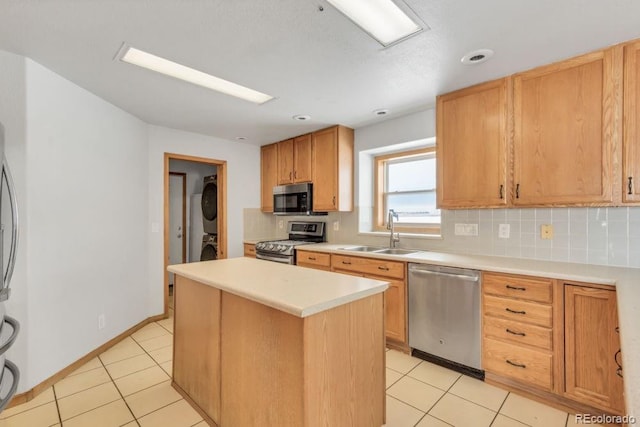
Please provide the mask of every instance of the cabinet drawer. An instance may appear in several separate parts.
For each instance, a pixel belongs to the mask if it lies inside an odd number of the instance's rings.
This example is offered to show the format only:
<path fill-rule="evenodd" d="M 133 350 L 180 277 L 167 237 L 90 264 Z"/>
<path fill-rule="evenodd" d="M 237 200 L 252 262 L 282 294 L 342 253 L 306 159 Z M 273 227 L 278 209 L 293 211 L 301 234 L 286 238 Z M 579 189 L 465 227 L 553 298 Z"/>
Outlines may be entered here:
<path fill-rule="evenodd" d="M 296 253 L 296 263 L 299 265 L 303 264 L 329 268 L 330 266 L 330 254 L 324 253 L 311 252 L 298 250 Z"/>
<path fill-rule="evenodd" d="M 502 298 L 488 295 L 483 295 L 483 312 L 485 315 L 494 316 L 526 323 L 547 327 L 552 327 L 552 305 L 541 304 L 506 298 Z"/>
<path fill-rule="evenodd" d="M 331 255 L 331 268 L 337 270 L 344 270 L 385 277 L 403 279 L 405 276 L 405 263 L 401 262 L 383 260 L 379 259 L 365 258 L 349 256 L 335 255 Z"/>
<path fill-rule="evenodd" d="M 533 346 L 547 350 L 552 350 L 552 330 L 550 329 L 510 320 L 496 318 L 489 316 L 485 316 L 483 320 L 483 326 L 484 336 L 496 338 L 504 341 L 508 341 L 517 344 L 524 344 Z"/>
<path fill-rule="evenodd" d="M 249 257 L 255 257 L 256 255 L 256 253 L 255 244 L 246 244 L 245 242 L 244 247 L 244 256 Z"/>
<path fill-rule="evenodd" d="M 486 370 L 493 373 L 528 383 L 549 390 L 553 387 L 552 374 L 552 357 L 551 353 L 534 350 L 485 338 L 483 342 L 483 365 Z"/>
<path fill-rule="evenodd" d="M 553 280 L 551 279 L 504 275 L 489 273 L 483 274 L 483 289 L 484 293 L 495 295 L 528 300 L 539 302 L 548 303 L 552 303 L 552 286 Z"/>

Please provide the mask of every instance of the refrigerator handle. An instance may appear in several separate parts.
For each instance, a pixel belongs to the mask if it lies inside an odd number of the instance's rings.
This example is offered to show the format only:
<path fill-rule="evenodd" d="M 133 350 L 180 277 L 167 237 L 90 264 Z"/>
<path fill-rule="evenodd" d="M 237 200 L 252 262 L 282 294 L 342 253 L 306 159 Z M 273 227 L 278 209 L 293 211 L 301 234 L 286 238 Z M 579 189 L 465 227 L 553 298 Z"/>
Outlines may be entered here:
<path fill-rule="evenodd" d="M 11 238 L 11 245 L 8 260 L 7 271 L 2 272 L 4 281 L 3 280 L 4 287 L 0 296 L 0 301 L 9 297 L 8 296 L 9 288 L 16 260 L 16 254 L 19 236 L 18 232 L 19 228 L 19 222 L 16 197 L 15 196 L 15 186 L 5 157 L 2 162 L 2 176 L 0 178 L 6 180 L 10 206 L 11 206 L 12 223 Z"/>

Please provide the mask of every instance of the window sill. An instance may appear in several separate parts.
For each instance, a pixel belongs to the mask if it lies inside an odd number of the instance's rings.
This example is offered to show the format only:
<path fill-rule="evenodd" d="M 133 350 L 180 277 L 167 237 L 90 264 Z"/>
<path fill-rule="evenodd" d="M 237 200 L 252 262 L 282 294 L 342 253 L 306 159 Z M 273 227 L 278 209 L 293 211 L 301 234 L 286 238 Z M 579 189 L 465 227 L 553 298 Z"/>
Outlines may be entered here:
<path fill-rule="evenodd" d="M 400 237 L 403 238 L 425 240 L 443 240 L 441 233 L 437 235 L 435 234 L 428 234 L 408 233 L 404 233 L 400 232 Z M 389 237 L 389 232 L 375 232 L 358 232 L 358 235 L 367 236 L 385 237 Z"/>

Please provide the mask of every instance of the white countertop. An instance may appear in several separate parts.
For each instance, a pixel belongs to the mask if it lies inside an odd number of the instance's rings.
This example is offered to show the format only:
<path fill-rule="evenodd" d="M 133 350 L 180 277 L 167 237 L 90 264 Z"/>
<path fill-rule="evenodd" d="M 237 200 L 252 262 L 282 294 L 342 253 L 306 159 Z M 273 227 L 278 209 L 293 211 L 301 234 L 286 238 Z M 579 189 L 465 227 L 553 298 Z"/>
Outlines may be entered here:
<path fill-rule="evenodd" d="M 305 317 L 354 301 L 385 291 L 388 287 L 388 282 L 357 277 L 245 257 L 174 265 L 168 266 L 168 271 L 265 305 L 299 317 Z"/>
<path fill-rule="evenodd" d="M 640 419 L 640 326 L 640 269 L 535 260 L 492 256 L 470 255 L 463 255 L 451 253 L 423 251 L 407 255 L 390 255 L 344 250 L 340 249 L 359 245 L 321 243 L 312 245 L 305 245 L 304 250 L 383 259 L 467 268 L 496 272 L 544 277 L 581 282 L 616 286 L 626 405 L 628 414 Z"/>

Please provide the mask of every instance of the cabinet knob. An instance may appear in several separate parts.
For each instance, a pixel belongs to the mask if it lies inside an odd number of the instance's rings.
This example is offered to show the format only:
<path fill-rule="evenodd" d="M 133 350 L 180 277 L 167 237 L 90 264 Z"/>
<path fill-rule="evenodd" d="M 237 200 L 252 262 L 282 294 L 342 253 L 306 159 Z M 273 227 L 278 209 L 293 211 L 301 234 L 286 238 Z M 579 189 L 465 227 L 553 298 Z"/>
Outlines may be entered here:
<path fill-rule="evenodd" d="M 499 188 L 499 197 L 500 199 L 504 199 L 503 190 L 504 187 L 502 183 Z"/>
<path fill-rule="evenodd" d="M 628 195 L 632 195 L 633 194 L 632 189 L 633 191 L 632 182 L 633 177 L 628 177 Z"/>
<path fill-rule="evenodd" d="M 508 328 L 506 328 L 505 331 L 510 334 L 524 337 L 526 334 L 522 332 L 519 332 L 513 331 Z"/>
<path fill-rule="evenodd" d="M 336 196 L 333 196 L 332 203 L 332 204 L 335 208 L 336 202 Z"/>
<path fill-rule="evenodd" d="M 513 286 L 508 284 L 506 286 L 507 289 L 521 291 L 526 291 L 526 288 L 522 287 Z"/>
<path fill-rule="evenodd" d="M 294 171 L 293 174 L 295 180 L 297 177 L 297 171 Z"/>
<path fill-rule="evenodd" d="M 389 268 L 384 266 L 378 266 L 378 269 L 381 270 L 385 271 L 389 271 Z"/>
<path fill-rule="evenodd" d="M 516 197 L 518 200 L 519 196 L 519 190 L 520 186 L 519 182 L 516 186 L 516 189 L 515 194 L 516 192 Z"/>
<path fill-rule="evenodd" d="M 309 260 L 315 261 L 317 259 L 314 257 L 308 257 Z"/>
<path fill-rule="evenodd" d="M 292 172 L 289 172 L 289 180 L 293 179 L 292 178 Z"/>
<path fill-rule="evenodd" d="M 507 307 L 505 310 L 510 313 L 515 314 L 525 315 L 526 313 L 526 311 L 522 310 L 523 311 L 513 310 Z"/>

